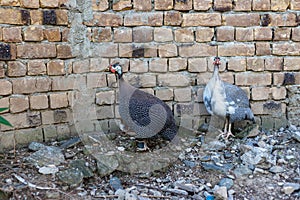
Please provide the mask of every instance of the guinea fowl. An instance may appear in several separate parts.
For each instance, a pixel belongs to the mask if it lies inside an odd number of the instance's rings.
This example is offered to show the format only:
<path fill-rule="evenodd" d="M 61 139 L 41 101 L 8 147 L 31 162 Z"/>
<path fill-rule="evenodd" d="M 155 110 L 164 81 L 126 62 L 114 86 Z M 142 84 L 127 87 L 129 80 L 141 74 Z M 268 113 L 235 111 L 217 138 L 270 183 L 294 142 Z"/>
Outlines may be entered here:
<path fill-rule="evenodd" d="M 207 84 L 204 90 L 203 97 L 204 103 L 207 110 L 211 115 L 216 115 L 225 119 L 224 131 L 222 132 L 222 136 L 227 134 L 226 139 L 230 136 L 234 136 L 231 131 L 232 122 L 233 123 L 237 121 L 248 120 L 255 122 L 253 113 L 251 110 L 249 100 L 246 93 L 240 88 L 236 86 L 221 80 L 219 74 L 219 66 L 221 63 L 219 57 L 215 57 L 214 62 L 214 71 L 212 77 Z"/>
<path fill-rule="evenodd" d="M 140 90 L 134 87 L 124 80 L 123 75 L 122 67 L 118 62 L 109 66 L 110 72 L 115 73 L 119 81 L 119 111 L 122 121 L 131 129 L 136 133 L 135 138 L 145 139 L 148 138 L 153 138 L 157 136 L 170 141 L 174 138 L 177 133 L 177 129 L 174 117 L 171 110 L 167 104 L 158 98 L 150 94 Z M 145 140 L 144 143 L 143 148 L 138 148 L 138 150 L 146 150 L 147 146 Z"/>

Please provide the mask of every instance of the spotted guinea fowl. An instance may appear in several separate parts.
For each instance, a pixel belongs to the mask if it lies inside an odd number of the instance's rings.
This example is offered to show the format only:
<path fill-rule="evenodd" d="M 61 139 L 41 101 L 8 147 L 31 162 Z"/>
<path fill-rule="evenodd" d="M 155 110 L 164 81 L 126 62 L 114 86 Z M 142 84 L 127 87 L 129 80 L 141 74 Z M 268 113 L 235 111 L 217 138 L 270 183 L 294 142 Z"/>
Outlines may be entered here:
<path fill-rule="evenodd" d="M 177 133 L 177 129 L 173 115 L 171 110 L 167 104 L 158 98 L 150 94 L 140 90 L 134 87 L 124 80 L 123 75 L 122 67 L 118 62 L 109 66 L 110 72 L 115 73 L 119 81 L 119 112 L 122 120 L 129 128 L 135 132 L 135 137 L 140 139 L 153 138 L 154 136 L 158 136 L 170 141 L 174 138 Z M 137 150 L 146 150 L 146 144 L 144 140 L 144 148 Z"/>
<path fill-rule="evenodd" d="M 214 62 L 214 70 L 213 75 L 207 84 L 204 90 L 203 97 L 204 103 L 207 110 L 211 115 L 216 115 L 225 118 L 225 123 L 224 130 L 222 134 L 226 135 L 226 140 L 229 136 L 233 135 L 231 131 L 231 124 L 237 121 L 248 120 L 255 122 L 253 113 L 251 110 L 249 100 L 246 93 L 240 88 L 236 86 L 221 80 L 219 74 L 219 66 L 221 63 L 219 57 L 215 57 Z"/>

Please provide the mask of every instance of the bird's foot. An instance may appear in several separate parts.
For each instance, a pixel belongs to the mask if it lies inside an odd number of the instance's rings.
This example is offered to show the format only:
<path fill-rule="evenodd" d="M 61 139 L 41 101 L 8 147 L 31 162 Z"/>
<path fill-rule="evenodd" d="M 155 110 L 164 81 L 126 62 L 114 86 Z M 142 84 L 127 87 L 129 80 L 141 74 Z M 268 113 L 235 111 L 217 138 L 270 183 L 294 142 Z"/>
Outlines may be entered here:
<path fill-rule="evenodd" d="M 220 134 L 217 136 L 220 138 L 224 138 L 222 139 L 229 140 L 227 139 L 231 136 L 235 137 L 234 134 L 233 135 L 231 131 L 225 132 L 224 132 L 220 130 L 219 129 Z"/>
<path fill-rule="evenodd" d="M 145 151 L 149 151 L 148 150 L 150 151 L 150 148 L 148 147 L 145 141 L 137 141 L 137 146 L 136 144 L 137 148 L 137 151 L 141 152 Z"/>
<path fill-rule="evenodd" d="M 236 135 L 232 134 L 231 130 L 230 132 L 227 132 L 227 134 L 225 138 L 227 141 L 230 136 L 235 137 L 235 136 Z"/>

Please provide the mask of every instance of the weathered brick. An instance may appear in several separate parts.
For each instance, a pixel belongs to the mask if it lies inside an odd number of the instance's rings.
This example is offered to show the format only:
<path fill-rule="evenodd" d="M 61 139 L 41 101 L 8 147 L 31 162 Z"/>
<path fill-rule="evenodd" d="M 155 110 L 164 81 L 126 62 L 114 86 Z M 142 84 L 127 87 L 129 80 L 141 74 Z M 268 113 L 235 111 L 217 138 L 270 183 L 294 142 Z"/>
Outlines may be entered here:
<path fill-rule="evenodd" d="M 190 102 L 191 100 L 191 88 L 189 87 L 185 88 L 178 88 L 174 89 L 174 93 L 175 101 L 182 102 Z"/>
<path fill-rule="evenodd" d="M 10 9 L 0 8 L 0 24 L 4 24 L 19 25 L 23 24 L 20 10 L 14 9 Z"/>
<path fill-rule="evenodd" d="M 30 14 L 31 24 L 34 25 L 42 25 L 43 23 L 43 12 L 40 10 L 30 10 Z M 23 0 L 25 1 L 27 0 Z"/>
<path fill-rule="evenodd" d="M 254 0 L 256 1 L 252 1 L 252 4 L 253 10 L 264 11 L 270 10 L 271 5 L 270 4 L 270 0 Z"/>
<path fill-rule="evenodd" d="M 264 58 L 258 57 L 248 57 L 247 60 L 247 70 L 258 71 L 264 71 Z"/>
<path fill-rule="evenodd" d="M 0 99 L 0 108 L 8 108 L 7 110 L 0 112 L 0 113 L 4 113 L 9 112 L 9 101 L 9 97 L 3 97 L 1 98 Z"/>
<path fill-rule="evenodd" d="M 155 7 L 154 5 L 155 10 L 171 10 L 173 7 L 173 2 L 174 4 L 173 0 L 156 0 L 154 1 Z"/>
<path fill-rule="evenodd" d="M 47 44 L 41 43 L 37 43 L 35 44 L 23 44 L 17 45 L 17 57 L 22 58 L 52 58 L 56 57 L 56 48 L 55 44 Z"/>
<path fill-rule="evenodd" d="M 53 93 L 49 95 L 50 103 L 50 108 L 52 109 L 68 107 L 68 98 L 67 93 Z"/>
<path fill-rule="evenodd" d="M 47 28 L 49 29 L 44 29 L 44 35 L 45 39 L 49 41 L 50 42 L 56 42 L 61 41 L 61 34 L 59 28 Z"/>
<path fill-rule="evenodd" d="M 297 17 L 295 13 L 282 13 L 284 14 L 271 13 L 270 15 L 271 21 L 270 26 L 297 26 Z"/>
<path fill-rule="evenodd" d="M 233 2 L 235 3 L 234 10 L 237 11 L 251 11 L 252 4 L 252 0 L 237 0 Z"/>
<path fill-rule="evenodd" d="M 43 27 L 35 26 L 31 26 L 27 27 L 24 31 L 24 40 L 27 41 L 42 41 L 44 39 L 43 34 Z"/>
<path fill-rule="evenodd" d="M 149 65 L 149 70 L 153 72 L 167 72 L 168 66 L 167 62 L 168 60 L 164 58 L 158 58 L 160 59 L 156 59 L 150 60 Z"/>
<path fill-rule="evenodd" d="M 51 85 L 51 79 L 47 77 L 38 77 L 36 78 L 35 79 L 35 91 L 38 92 L 45 92 L 50 91 Z"/>
<path fill-rule="evenodd" d="M 86 59 L 82 60 L 74 61 L 72 65 L 73 73 L 84 73 L 89 72 L 89 68 L 90 64 L 88 59 Z"/>
<path fill-rule="evenodd" d="M 214 29 L 212 28 L 200 27 L 202 28 L 197 28 L 196 31 L 196 41 L 199 42 L 207 42 L 212 41 L 214 34 Z"/>
<path fill-rule="evenodd" d="M 130 60 L 130 71 L 136 73 L 143 73 L 148 72 L 148 62 L 140 59 L 133 59 L 135 60 Z"/>
<path fill-rule="evenodd" d="M 300 61 L 300 57 L 285 57 L 284 60 L 284 67 L 283 69 L 287 71 L 292 70 L 294 71 L 295 69 L 295 71 L 300 70 L 300 64 L 299 66 Z"/>
<path fill-rule="evenodd" d="M 92 41 L 95 42 L 107 42 L 112 41 L 112 33 L 111 28 L 107 27 L 103 28 L 96 28 L 92 29 Z"/>
<path fill-rule="evenodd" d="M 134 9 L 140 11 L 148 11 L 152 10 L 152 1 L 150 0 L 135 0 L 133 1 L 134 5 Z"/>
<path fill-rule="evenodd" d="M 56 15 L 56 24 L 59 25 L 68 25 L 68 12 L 69 11 L 60 9 L 55 11 Z"/>
<path fill-rule="evenodd" d="M 128 74 L 125 78 L 131 84 L 135 87 L 139 88 L 140 87 L 155 87 L 156 85 L 156 76 L 151 74 L 136 75 L 132 74 Z"/>
<path fill-rule="evenodd" d="M 300 50 L 299 52 L 300 47 L 300 43 L 292 43 L 286 42 L 282 43 L 283 42 L 279 43 L 274 43 L 273 46 L 273 52 L 271 52 L 275 55 L 286 55 L 295 56 L 300 55 Z"/>
<path fill-rule="evenodd" d="M 52 110 L 49 110 L 41 112 L 42 118 L 42 124 L 46 125 L 49 124 L 54 124 L 54 111 Z M 55 131 L 56 133 L 56 128 Z"/>
<path fill-rule="evenodd" d="M 232 1 L 230 0 L 215 0 L 214 3 L 214 10 L 219 11 L 228 11 L 232 10 Z"/>
<path fill-rule="evenodd" d="M 186 70 L 187 68 L 187 60 L 186 58 L 182 58 L 178 57 L 179 58 L 170 58 L 169 61 L 169 71 L 173 72 L 177 71 Z"/>
<path fill-rule="evenodd" d="M 174 31 L 175 39 L 176 42 L 180 42 L 182 43 L 189 42 L 193 42 L 194 40 L 194 32 L 193 30 L 188 28 L 183 28 L 185 29 L 178 29 Z"/>
<path fill-rule="evenodd" d="M 279 41 L 290 40 L 291 32 L 291 28 L 276 28 L 274 31 L 274 41 Z"/>
<path fill-rule="evenodd" d="M 114 107 L 112 106 L 103 106 L 99 107 L 96 111 L 97 117 L 97 119 L 105 119 L 114 118 L 115 114 L 114 116 Z"/>
<path fill-rule="evenodd" d="M 27 71 L 27 68 L 25 64 L 19 61 L 9 61 L 8 64 L 7 75 L 11 77 L 16 77 L 25 76 Z"/>
<path fill-rule="evenodd" d="M 251 96 L 252 100 L 265 100 L 269 99 L 269 97 L 271 93 L 270 88 L 268 87 L 255 87 L 253 88 L 252 88 L 251 92 L 252 98 Z"/>
<path fill-rule="evenodd" d="M 192 45 L 183 45 L 179 47 L 179 55 L 183 57 L 198 57 L 209 56 L 213 56 L 217 55 L 217 48 L 216 46 L 212 46 L 205 44 L 194 44 Z"/>
<path fill-rule="evenodd" d="M 65 59 L 68 58 L 72 58 L 73 56 L 72 51 L 72 47 L 70 45 L 64 44 L 60 44 L 58 45 L 57 46 L 57 58 Z"/>
<path fill-rule="evenodd" d="M 28 75 L 41 75 L 46 74 L 46 66 L 44 62 L 45 61 L 37 60 L 30 60 L 27 65 L 28 71 Z"/>
<path fill-rule="evenodd" d="M 51 84 L 51 79 L 46 77 L 41 77 L 33 78 L 29 77 L 31 78 L 22 78 L 14 79 L 12 80 L 13 86 L 13 93 L 16 94 L 30 94 L 36 92 L 45 92 L 50 90 Z"/>
<path fill-rule="evenodd" d="M 117 57 L 118 55 L 118 44 L 106 43 L 100 43 L 94 46 L 94 51 L 92 52 L 92 56 L 95 57 L 101 57 L 105 58 L 110 57 Z"/>
<path fill-rule="evenodd" d="M 3 41 L 6 42 L 16 42 L 14 43 L 20 42 L 22 41 L 21 28 L 22 27 L 11 27 L 7 28 L 3 28 Z"/>
<path fill-rule="evenodd" d="M 101 105 L 109 104 L 113 104 L 115 101 L 115 92 L 112 90 L 108 91 L 100 91 L 96 93 L 96 104 Z"/>
<path fill-rule="evenodd" d="M 1 6 L 20 6 L 20 4 L 19 0 L 2 0 L 0 3 Z"/>
<path fill-rule="evenodd" d="M 255 46 L 256 48 L 256 55 L 260 56 L 263 55 L 270 55 L 271 53 L 271 48 L 270 43 L 266 42 L 256 42 Z"/>
<path fill-rule="evenodd" d="M 144 13 L 133 13 L 125 14 L 124 19 L 124 25 L 127 26 L 162 26 L 163 22 L 163 13 L 159 12 L 155 13 L 151 13 L 148 12 Z"/>
<path fill-rule="evenodd" d="M 171 26 L 177 26 L 181 25 L 182 21 L 182 16 L 180 12 L 178 11 L 167 11 L 166 13 L 165 11 L 164 18 L 164 25 Z"/>
<path fill-rule="evenodd" d="M 193 2 L 192 0 L 185 0 L 184 2 L 180 1 L 175 1 L 174 8 L 174 10 L 179 10 L 183 11 L 192 10 Z"/>
<path fill-rule="evenodd" d="M 121 0 L 117 1 L 114 1 L 112 7 L 112 9 L 117 11 L 126 10 L 130 10 L 132 7 L 132 2 L 129 0 Z"/>
<path fill-rule="evenodd" d="M 4 78 L 5 76 L 6 71 L 5 64 L 4 62 L 0 62 L 0 78 Z"/>
<path fill-rule="evenodd" d="M 207 62 L 206 58 L 192 58 L 188 59 L 188 71 L 191 72 L 206 72 L 207 70 Z"/>
<path fill-rule="evenodd" d="M 108 9 L 109 7 L 109 5 L 108 0 L 92 0 L 92 9 L 96 11 L 104 11 Z"/>
<path fill-rule="evenodd" d="M 25 128 L 29 127 L 27 120 L 27 114 L 25 113 L 21 113 L 15 114 L 7 113 L 9 114 L 4 114 L 3 117 L 9 121 L 13 126 L 14 127 L 2 126 L 1 125 L 1 130 L 3 130 L 3 131 L 16 129 Z"/>
<path fill-rule="evenodd" d="M 12 113 L 16 113 L 25 111 L 29 108 L 29 104 L 28 97 L 26 96 L 18 96 L 14 97 L 10 97 L 10 112 Z"/>
<path fill-rule="evenodd" d="M 265 60 L 265 70 L 272 71 L 279 71 L 283 70 L 283 58 L 281 57 L 266 57 Z"/>
<path fill-rule="evenodd" d="M 30 109 L 34 110 L 45 109 L 49 107 L 48 102 L 48 96 L 46 94 L 42 94 L 40 95 L 33 95 L 29 97 L 30 107 Z"/>
<path fill-rule="evenodd" d="M 9 81 L 4 79 L 0 79 L 0 86 L 1 90 L 0 91 L 0 95 L 8 95 L 12 93 L 12 83 Z"/>
<path fill-rule="evenodd" d="M 99 71 L 105 71 L 109 65 L 109 59 L 103 58 L 91 58 L 90 63 L 90 71 L 96 72 Z"/>
<path fill-rule="evenodd" d="M 173 41 L 173 33 L 171 28 L 161 27 L 156 27 L 158 28 L 154 28 L 154 41 L 161 42 L 166 42 Z"/>
<path fill-rule="evenodd" d="M 228 70 L 237 71 L 245 71 L 246 69 L 246 60 L 245 58 L 237 57 L 232 57 L 234 58 L 230 58 L 228 61 Z"/>
<path fill-rule="evenodd" d="M 107 86 L 106 79 L 106 75 L 103 73 L 99 74 L 101 73 L 89 73 L 87 76 L 87 87 L 90 88 L 105 87 Z"/>
<path fill-rule="evenodd" d="M 260 24 L 260 15 L 257 13 L 247 13 L 245 14 L 224 14 L 222 17 L 222 18 L 224 21 L 224 25 L 229 26 L 238 26 L 242 27 L 259 26 Z"/>
<path fill-rule="evenodd" d="M 210 72 L 204 72 L 202 73 L 198 73 L 197 76 L 197 85 L 203 85 L 205 86 L 212 76 L 212 73 Z"/>
<path fill-rule="evenodd" d="M 188 86 L 190 85 L 190 81 L 188 77 L 187 77 L 182 74 L 177 74 L 179 73 L 174 74 L 168 73 L 170 74 L 159 74 L 158 77 L 158 81 L 160 86 L 168 86 L 172 87 L 181 86 Z"/>
<path fill-rule="evenodd" d="M 275 100 L 281 100 L 286 99 L 287 95 L 287 92 L 285 87 L 273 87 L 271 88 L 272 98 Z"/>
<path fill-rule="evenodd" d="M 143 27 L 137 27 L 133 28 L 133 42 L 141 43 L 145 43 L 153 41 L 153 28 L 151 27 L 144 26 L 146 27 L 141 26 Z"/>
<path fill-rule="evenodd" d="M 295 10 L 300 10 L 300 2 L 297 0 L 291 0 L 290 5 L 290 9 Z"/>
<path fill-rule="evenodd" d="M 155 90 L 155 94 L 157 98 L 158 97 L 160 99 L 164 101 L 173 100 L 174 95 L 173 94 L 173 90 L 170 88 L 159 88 Z"/>
<path fill-rule="evenodd" d="M 39 0 L 20 0 L 21 6 L 27 8 L 39 8 L 40 4 L 39 5 Z"/>
<path fill-rule="evenodd" d="M 236 74 L 235 77 L 235 82 L 237 85 L 254 86 L 259 86 L 270 85 L 272 80 L 272 77 L 271 73 L 259 73 L 245 72 L 241 72 L 243 73 Z"/>
<path fill-rule="evenodd" d="M 70 76 L 58 76 L 52 77 L 52 81 L 51 88 L 52 86 L 52 91 L 63 91 L 68 90 L 79 89 L 86 86 L 86 78 L 85 76 L 81 76 L 75 75 L 77 76 L 68 75 Z"/>
<path fill-rule="evenodd" d="M 122 15 L 113 13 L 94 13 L 93 18 L 94 19 L 86 23 L 86 25 L 89 26 L 110 26 L 112 27 L 121 26 L 123 22 L 122 18 L 123 19 Z"/>
<path fill-rule="evenodd" d="M 234 39 L 234 34 L 235 32 L 234 27 L 228 27 L 224 26 L 226 27 L 218 27 L 217 30 L 217 41 L 233 41 Z"/>
<path fill-rule="evenodd" d="M 53 8 L 58 7 L 58 4 L 59 0 L 40 0 L 40 4 L 42 8 Z"/>
<path fill-rule="evenodd" d="M 228 72 L 224 73 L 220 73 L 220 77 L 223 81 L 233 84 L 234 82 L 234 76 L 232 72 Z"/>
<path fill-rule="evenodd" d="M 286 11 L 288 9 L 289 5 L 289 0 L 271 0 L 271 10 L 274 11 Z"/>
<path fill-rule="evenodd" d="M 235 37 L 237 41 L 244 41 L 242 42 L 253 41 L 254 39 L 254 37 L 253 28 L 247 27 L 248 28 L 237 27 L 235 30 Z"/>
<path fill-rule="evenodd" d="M 212 0 L 195 0 L 193 1 L 194 5 L 193 3 L 194 10 L 205 11 L 209 10 L 212 6 Z"/>
<path fill-rule="evenodd" d="M 115 28 L 114 31 L 114 41 L 117 42 L 130 42 L 134 41 L 132 39 L 132 29 L 130 28 L 123 27 L 121 28 Z"/>
<path fill-rule="evenodd" d="M 230 43 L 219 46 L 218 51 L 218 55 L 223 56 L 253 56 L 255 53 L 255 48 L 254 44 L 236 43 Z"/>
<path fill-rule="evenodd" d="M 184 13 L 183 16 L 182 26 L 184 27 L 189 26 L 217 26 L 221 25 L 221 14 L 219 13 Z"/>
<path fill-rule="evenodd" d="M 298 28 L 293 28 L 292 31 L 292 40 L 295 41 L 299 42 L 300 40 L 300 27 L 296 27 Z"/>
<path fill-rule="evenodd" d="M 178 55 L 177 48 L 176 44 L 161 44 L 163 45 L 159 45 L 158 49 L 159 57 L 174 57 Z"/>
<path fill-rule="evenodd" d="M 254 39 L 259 41 L 263 41 L 272 40 L 272 29 L 268 27 L 257 27 L 259 28 L 254 28 Z"/>
<path fill-rule="evenodd" d="M 50 75 L 64 75 L 66 73 L 65 68 L 64 61 L 62 60 L 52 60 L 47 63 L 47 74 Z"/>

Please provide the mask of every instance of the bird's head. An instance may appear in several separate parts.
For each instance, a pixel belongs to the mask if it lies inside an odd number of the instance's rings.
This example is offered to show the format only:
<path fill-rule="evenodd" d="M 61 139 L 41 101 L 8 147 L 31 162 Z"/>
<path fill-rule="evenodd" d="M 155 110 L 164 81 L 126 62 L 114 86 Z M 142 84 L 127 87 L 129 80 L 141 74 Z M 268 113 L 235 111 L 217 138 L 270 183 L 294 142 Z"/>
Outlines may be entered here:
<path fill-rule="evenodd" d="M 118 75 L 119 78 L 121 78 L 123 74 L 122 67 L 118 62 L 110 65 L 109 64 L 108 70 L 113 73 L 117 75 Z"/>
<path fill-rule="evenodd" d="M 214 60 L 213 64 L 215 65 L 219 65 L 217 66 L 221 65 L 220 58 L 219 57 L 215 57 Z"/>

